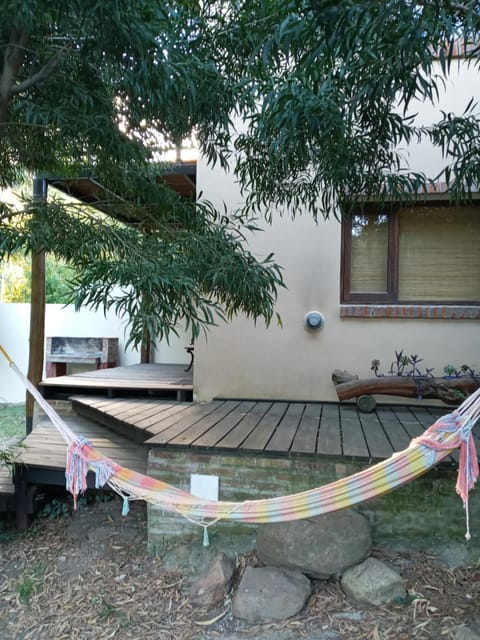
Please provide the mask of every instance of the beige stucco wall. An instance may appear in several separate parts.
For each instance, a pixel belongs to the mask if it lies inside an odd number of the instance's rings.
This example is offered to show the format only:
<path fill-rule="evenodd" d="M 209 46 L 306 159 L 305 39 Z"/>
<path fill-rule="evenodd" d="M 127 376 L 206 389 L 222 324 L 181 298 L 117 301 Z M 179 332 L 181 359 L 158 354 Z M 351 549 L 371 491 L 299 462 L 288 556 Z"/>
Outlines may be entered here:
<path fill-rule="evenodd" d="M 194 381 L 196 398 L 202 401 L 215 397 L 311 400 L 337 400 L 330 373 L 336 368 L 346 369 L 363 377 L 370 376 L 370 361 L 377 357 L 386 371 L 394 356 L 394 350 L 403 349 L 406 354 L 418 353 L 427 367 L 435 367 L 436 374 L 441 375 L 445 364 L 465 364 L 480 370 L 480 320 L 449 320 L 340 318 L 340 225 L 335 219 L 315 224 L 307 214 L 293 220 L 274 216 L 273 224 L 251 238 L 250 247 L 261 256 L 274 251 L 277 261 L 283 266 L 287 290 L 280 292 L 277 309 L 283 319 L 283 328 L 273 325 L 267 329 L 261 321 L 257 325 L 240 317 L 211 331 L 207 340 L 200 338 L 196 345 Z M 233 208 L 242 201 L 233 177 L 217 168 L 212 170 L 200 159 L 198 165 L 198 184 L 205 197 L 220 206 L 224 201 Z M 478 71 L 469 67 L 448 82 L 446 97 L 439 102 L 438 109 L 463 111 L 478 83 Z M 424 169 L 432 178 L 441 166 L 440 159 L 426 144 L 420 148 L 412 147 L 406 154 L 415 169 Z M 314 308 L 325 316 L 325 326 L 320 332 L 306 331 L 303 321 L 305 314 Z M 432 109 L 418 104 L 422 125 L 433 120 Z"/>

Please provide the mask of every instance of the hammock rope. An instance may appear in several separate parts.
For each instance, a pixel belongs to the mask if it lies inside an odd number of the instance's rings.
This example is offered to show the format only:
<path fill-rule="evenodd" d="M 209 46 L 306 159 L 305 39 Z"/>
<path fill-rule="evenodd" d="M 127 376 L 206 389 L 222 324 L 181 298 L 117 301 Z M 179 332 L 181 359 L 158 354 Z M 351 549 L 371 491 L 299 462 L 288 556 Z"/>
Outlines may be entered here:
<path fill-rule="evenodd" d="M 456 449 L 460 449 L 459 468 L 456 490 L 462 500 L 466 513 L 466 540 L 470 539 L 468 496 L 477 481 L 479 470 L 472 430 L 480 416 L 480 388 L 467 398 L 456 410 L 440 418 L 420 436 L 412 440 L 407 448 L 376 464 L 350 476 L 313 489 L 285 496 L 239 502 L 202 499 L 162 481 L 127 468 L 100 454 L 88 440 L 74 433 L 18 368 L 0 344 L 0 350 L 21 380 L 67 443 L 66 484 L 76 503 L 77 496 L 87 489 L 86 475 L 90 469 L 95 473 L 97 489 L 108 485 L 123 498 L 122 514 L 127 515 L 129 501 L 139 499 L 181 515 L 189 521 L 202 527 L 204 531 L 204 544 L 208 544 L 208 527 L 222 519 L 252 523 L 281 522 L 311 517 L 350 507 L 366 500 L 386 494 L 397 487 L 418 477 L 444 459 Z"/>

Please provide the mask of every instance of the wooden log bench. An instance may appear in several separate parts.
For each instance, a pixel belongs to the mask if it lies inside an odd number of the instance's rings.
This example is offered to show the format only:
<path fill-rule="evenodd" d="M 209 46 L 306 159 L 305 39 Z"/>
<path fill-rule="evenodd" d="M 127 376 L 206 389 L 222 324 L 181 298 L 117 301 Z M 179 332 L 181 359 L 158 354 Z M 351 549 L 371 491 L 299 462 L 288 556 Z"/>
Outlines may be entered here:
<path fill-rule="evenodd" d="M 480 387 L 480 379 L 475 376 L 441 377 L 419 376 L 392 376 L 388 375 L 362 379 L 347 372 L 335 370 L 332 376 L 338 398 L 341 401 L 352 399 L 356 399 L 358 408 L 364 412 L 374 411 L 376 404 L 374 394 L 415 398 L 440 400 L 449 405 L 457 406 L 471 393 Z"/>

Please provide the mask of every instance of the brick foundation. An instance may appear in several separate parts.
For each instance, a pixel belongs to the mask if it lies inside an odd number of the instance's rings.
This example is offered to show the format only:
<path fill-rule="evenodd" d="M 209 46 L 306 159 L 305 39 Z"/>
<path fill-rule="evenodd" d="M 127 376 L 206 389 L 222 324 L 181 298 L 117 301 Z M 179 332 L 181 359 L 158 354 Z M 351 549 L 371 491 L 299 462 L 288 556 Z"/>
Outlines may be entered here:
<path fill-rule="evenodd" d="M 188 491 L 191 473 L 220 476 L 220 500 L 234 500 L 257 499 L 290 494 L 322 485 L 362 470 L 365 464 L 323 457 L 276 457 L 229 453 L 224 455 L 165 450 L 153 448 L 149 453 L 148 474 Z M 368 518 L 372 525 L 375 544 L 389 545 L 406 544 L 411 548 L 422 548 L 422 541 L 436 539 L 445 542 L 463 543 L 465 531 L 465 515 L 461 501 L 455 492 L 456 470 L 441 465 L 421 478 L 399 488 L 387 495 L 358 505 L 358 510 Z M 201 540 L 201 529 L 178 515 L 165 512 L 159 508 L 149 505 L 148 532 L 150 550 L 155 551 L 171 540 L 192 535 Z M 470 499 L 470 513 L 473 544 L 480 539 L 480 492 L 472 491 Z M 211 527 L 212 534 L 218 532 L 255 535 L 256 525 L 231 522 L 219 522 Z"/>

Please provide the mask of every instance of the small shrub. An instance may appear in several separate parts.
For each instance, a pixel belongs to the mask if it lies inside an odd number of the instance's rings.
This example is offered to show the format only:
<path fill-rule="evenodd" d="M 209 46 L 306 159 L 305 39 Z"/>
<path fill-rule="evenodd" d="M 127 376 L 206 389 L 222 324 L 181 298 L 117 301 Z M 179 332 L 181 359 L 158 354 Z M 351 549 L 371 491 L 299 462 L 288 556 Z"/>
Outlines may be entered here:
<path fill-rule="evenodd" d="M 41 518 L 55 519 L 67 516 L 70 514 L 70 510 L 67 504 L 62 501 L 57 499 L 53 499 L 52 501 L 47 503 L 38 514 Z"/>
<path fill-rule="evenodd" d="M 43 578 L 46 571 L 47 565 L 45 562 L 37 562 L 25 572 L 21 580 L 18 581 L 15 588 L 16 592 L 19 596 L 21 602 L 25 605 L 29 605 L 32 597 L 40 590 L 43 582 Z"/>

